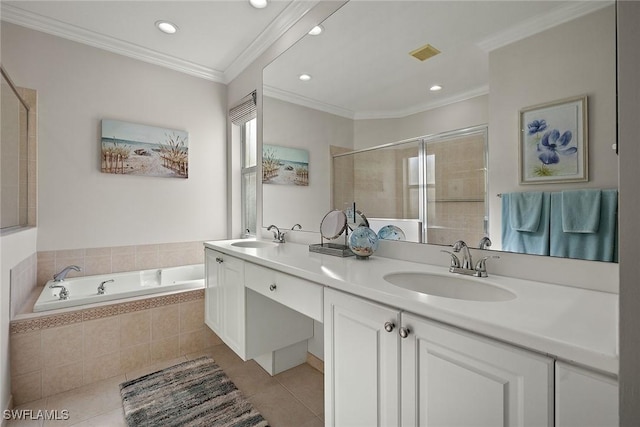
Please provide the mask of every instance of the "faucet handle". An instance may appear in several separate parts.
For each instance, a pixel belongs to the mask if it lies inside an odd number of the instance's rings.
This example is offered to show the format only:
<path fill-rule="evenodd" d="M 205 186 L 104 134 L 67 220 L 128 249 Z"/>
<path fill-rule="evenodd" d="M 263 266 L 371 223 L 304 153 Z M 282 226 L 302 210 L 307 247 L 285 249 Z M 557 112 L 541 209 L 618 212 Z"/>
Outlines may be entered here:
<path fill-rule="evenodd" d="M 457 256 L 453 253 L 449 251 L 445 250 L 441 250 L 441 252 L 449 254 L 451 256 L 450 267 L 455 268 L 460 268 L 460 262 Z"/>
<path fill-rule="evenodd" d="M 475 266 L 475 271 L 478 272 L 482 273 L 486 273 L 486 260 L 491 259 L 489 258 L 495 259 L 499 259 L 500 257 L 496 255 L 491 255 L 493 256 L 487 256 L 483 257 L 478 261 L 477 262 Z"/>

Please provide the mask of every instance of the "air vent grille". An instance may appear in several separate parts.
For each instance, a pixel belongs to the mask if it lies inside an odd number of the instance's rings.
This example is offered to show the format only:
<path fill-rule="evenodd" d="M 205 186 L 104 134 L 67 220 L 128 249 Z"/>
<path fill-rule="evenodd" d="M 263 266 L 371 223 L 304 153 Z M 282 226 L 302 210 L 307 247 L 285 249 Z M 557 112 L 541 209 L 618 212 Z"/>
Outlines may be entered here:
<path fill-rule="evenodd" d="M 434 47 L 429 44 L 427 44 L 415 50 L 410 52 L 409 54 L 414 57 L 421 61 L 424 61 L 440 53 L 440 51 Z"/>

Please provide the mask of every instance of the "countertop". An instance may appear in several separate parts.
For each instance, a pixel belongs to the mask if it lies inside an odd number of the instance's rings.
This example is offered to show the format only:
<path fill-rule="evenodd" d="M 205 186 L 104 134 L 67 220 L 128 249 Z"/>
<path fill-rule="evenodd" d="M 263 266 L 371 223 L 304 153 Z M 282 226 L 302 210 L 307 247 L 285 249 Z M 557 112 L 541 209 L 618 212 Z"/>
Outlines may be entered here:
<path fill-rule="evenodd" d="M 354 257 L 343 258 L 310 252 L 305 244 L 286 243 L 264 248 L 244 248 L 231 245 L 238 240 L 206 241 L 205 246 L 223 253 L 296 276 L 334 289 L 342 291 L 499 340 L 611 374 L 618 375 L 618 294 L 609 293 L 493 275 L 489 269 L 489 277 L 476 279 L 508 290 L 516 294 L 516 299 L 494 302 L 468 301 L 428 295 L 394 286 L 383 279 L 386 274 L 394 272 L 420 272 L 453 276 L 445 267 L 385 258 L 374 255 L 366 260 L 359 260 Z"/>

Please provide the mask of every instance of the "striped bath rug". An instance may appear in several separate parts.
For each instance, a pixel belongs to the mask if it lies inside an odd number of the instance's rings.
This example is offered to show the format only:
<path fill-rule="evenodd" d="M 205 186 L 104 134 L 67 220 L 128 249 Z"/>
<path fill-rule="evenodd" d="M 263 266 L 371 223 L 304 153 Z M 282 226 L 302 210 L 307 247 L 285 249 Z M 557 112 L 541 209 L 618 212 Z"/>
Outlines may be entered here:
<path fill-rule="evenodd" d="M 252 406 L 218 365 L 209 357 L 201 357 L 120 384 L 121 395 L 124 409 L 125 418 L 129 426 L 146 426 L 150 427 L 165 426 L 202 426 L 211 427 L 215 426 L 234 427 L 268 427 L 266 420 Z"/>

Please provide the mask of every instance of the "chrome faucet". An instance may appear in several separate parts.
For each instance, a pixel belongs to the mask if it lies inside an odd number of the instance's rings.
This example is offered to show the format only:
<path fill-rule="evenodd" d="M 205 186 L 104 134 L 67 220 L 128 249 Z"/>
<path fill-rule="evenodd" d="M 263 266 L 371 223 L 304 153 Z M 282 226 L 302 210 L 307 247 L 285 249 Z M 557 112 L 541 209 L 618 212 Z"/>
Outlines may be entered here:
<path fill-rule="evenodd" d="M 457 253 L 462 251 L 462 259 L 461 268 L 466 269 L 472 269 L 472 259 L 471 254 L 467 245 L 464 241 L 458 239 L 453 245 L 453 252 Z"/>
<path fill-rule="evenodd" d="M 489 237 L 487 235 L 480 240 L 479 245 L 478 244 L 479 249 L 484 250 L 490 247 L 491 247 L 492 243 Z"/>
<path fill-rule="evenodd" d="M 275 228 L 276 231 L 272 231 L 272 232 L 274 236 L 274 241 L 280 243 L 285 243 L 285 232 L 281 232 L 278 227 L 274 225 L 270 225 L 267 229 L 267 231 L 270 231 Z"/>
<path fill-rule="evenodd" d="M 55 285 L 53 284 L 48 287 L 50 288 L 59 288 L 61 289 L 58 295 L 60 301 L 61 300 L 67 300 L 69 297 L 69 292 L 64 285 Z"/>
<path fill-rule="evenodd" d="M 106 290 L 104 284 L 116 281 L 113 279 L 109 279 L 111 280 L 108 280 L 101 282 L 97 289 L 98 296 L 99 295 L 104 295 Z M 158 270 L 159 273 L 162 270 Z"/>
<path fill-rule="evenodd" d="M 301 230 L 302 228 L 303 227 L 299 224 L 297 223 L 292 226 L 291 231 L 293 231 L 297 229 Z"/>
<path fill-rule="evenodd" d="M 79 267 L 75 265 L 66 266 L 63 270 L 56 274 L 54 274 L 53 278 L 54 282 L 59 282 L 64 281 L 68 273 L 72 270 L 79 271 L 77 272 L 81 271 L 80 267 Z"/>
<path fill-rule="evenodd" d="M 483 257 L 474 265 L 472 259 L 471 254 L 468 247 L 464 241 L 460 240 L 453 243 L 453 253 L 445 250 L 441 251 L 450 254 L 451 260 L 449 271 L 453 273 L 475 276 L 476 277 L 487 277 L 486 261 L 491 258 L 499 258 L 499 256 L 492 255 Z M 462 261 L 460 261 L 454 253 L 458 253 L 462 251 Z"/>

